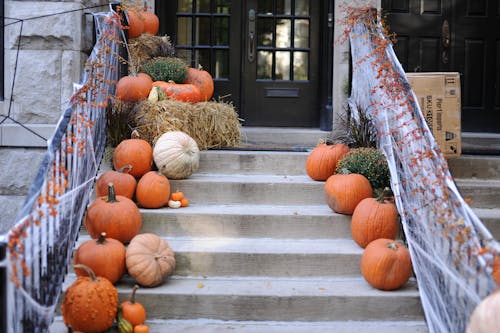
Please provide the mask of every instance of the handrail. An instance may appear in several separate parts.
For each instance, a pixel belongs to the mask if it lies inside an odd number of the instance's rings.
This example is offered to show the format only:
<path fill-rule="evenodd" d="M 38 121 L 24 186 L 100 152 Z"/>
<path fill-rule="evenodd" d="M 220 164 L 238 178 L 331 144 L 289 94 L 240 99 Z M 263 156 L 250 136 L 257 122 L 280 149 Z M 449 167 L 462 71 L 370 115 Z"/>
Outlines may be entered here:
<path fill-rule="evenodd" d="M 123 51 L 125 35 L 121 28 L 120 17 L 113 9 L 108 13 L 93 13 L 97 36 L 96 43 L 86 65 L 82 81 L 75 89 L 70 104 L 61 117 L 52 138 L 48 142 L 48 147 L 41 165 L 13 227 L 5 234 L 0 236 L 0 277 L 4 277 L 0 286 L 0 315 L 3 319 L 0 328 L 2 332 L 47 332 L 52 322 L 74 246 L 78 236 L 82 219 L 87 205 L 91 197 L 94 181 L 103 155 L 106 142 L 106 111 L 110 104 L 110 96 L 114 95 L 115 84 L 119 77 L 122 66 L 120 55 Z"/>

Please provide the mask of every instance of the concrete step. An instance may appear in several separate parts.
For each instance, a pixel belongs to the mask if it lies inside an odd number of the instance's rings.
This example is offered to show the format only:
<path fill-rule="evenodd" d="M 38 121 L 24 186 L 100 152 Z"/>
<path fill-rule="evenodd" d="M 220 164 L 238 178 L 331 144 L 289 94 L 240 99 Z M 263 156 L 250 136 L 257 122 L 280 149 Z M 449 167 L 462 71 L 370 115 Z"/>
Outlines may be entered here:
<path fill-rule="evenodd" d="M 150 328 L 150 332 L 159 333 L 220 333 L 233 332 L 242 333 L 324 333 L 328 332 L 341 333 L 374 333 L 378 332 L 391 333 L 427 333 L 428 329 L 424 321 L 361 321 L 305 322 L 296 321 L 288 322 L 264 321 L 229 321 L 202 319 L 195 319 L 193 320 L 147 320 L 146 323 Z M 50 333 L 66 333 L 67 330 L 62 321 L 62 316 L 57 316 L 50 330 Z M 110 333 L 115 333 L 119 331 L 110 329 Z"/>
<path fill-rule="evenodd" d="M 264 276 L 273 277 L 351 277 L 360 275 L 359 261 L 363 250 L 352 239 L 337 239 L 333 240 L 309 239 L 234 238 L 195 238 L 163 237 L 174 251 L 176 259 L 176 267 L 175 274 L 181 276 L 251 276 L 260 277 Z M 91 239 L 87 235 L 79 238 L 79 243 Z"/>
<path fill-rule="evenodd" d="M 248 146 L 259 146 L 264 148 L 268 147 L 287 148 L 300 150 L 302 148 L 309 149 L 316 146 L 319 140 L 328 136 L 330 132 L 323 131 L 313 128 L 292 128 L 246 127 L 242 127 L 241 132 L 241 142 L 243 147 Z"/>
<path fill-rule="evenodd" d="M 190 178 L 182 180 L 170 180 L 171 188 L 183 191 L 191 202 L 199 204 L 260 204 L 283 205 L 316 205 L 324 203 L 324 182 L 314 181 L 306 175 L 296 175 L 292 176 L 284 175 L 239 175 L 217 174 L 194 174 Z M 471 199 L 473 207 L 482 208 L 498 208 L 500 195 L 500 180 L 468 179 L 455 179 L 463 197 Z"/>
<path fill-rule="evenodd" d="M 477 178 L 496 179 L 500 179 L 500 156 L 471 155 L 462 155 L 461 157 L 448 160 L 448 164 L 450 171 L 454 178 Z"/>
<path fill-rule="evenodd" d="M 350 216 L 334 213 L 326 204 L 310 205 L 254 205 L 248 204 L 216 205 L 191 203 L 188 207 L 177 209 L 164 208 L 160 209 L 141 209 L 143 220 L 143 226 L 140 233 L 151 232 L 163 236 L 190 237 L 231 237 L 256 238 L 260 237 L 285 238 L 323 239 L 344 238 L 350 238 Z"/>
<path fill-rule="evenodd" d="M 369 286 L 363 278 L 346 278 L 324 279 L 298 278 L 282 279 L 269 277 L 257 278 L 213 277 L 205 278 L 172 276 L 163 285 L 153 288 L 139 288 L 135 299 L 144 305 L 148 313 L 148 318 L 159 320 L 189 320 L 201 318 L 215 320 L 248 321 L 287 321 L 298 322 L 347 321 L 423 321 L 423 314 L 419 294 L 413 279 L 407 285 L 396 291 L 380 291 Z M 117 283 L 120 301 L 128 299 L 134 280 Z M 66 278 L 63 288 L 64 291 L 76 278 L 70 273 Z"/>

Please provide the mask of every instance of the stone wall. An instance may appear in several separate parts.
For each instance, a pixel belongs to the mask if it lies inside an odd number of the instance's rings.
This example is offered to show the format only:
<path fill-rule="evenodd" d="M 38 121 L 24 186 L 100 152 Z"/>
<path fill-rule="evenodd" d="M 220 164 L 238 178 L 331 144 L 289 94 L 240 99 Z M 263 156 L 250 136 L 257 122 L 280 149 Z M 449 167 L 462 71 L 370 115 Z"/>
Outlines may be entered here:
<path fill-rule="evenodd" d="M 73 83 L 80 82 L 83 65 L 93 46 L 93 19 L 89 12 L 108 11 L 107 1 L 68 1 L 5 1 L 5 16 L 12 19 L 6 19 L 4 48 L 5 64 L 4 78 L 5 92 L 5 100 L 0 102 L 0 115 L 8 115 L 15 120 L 6 119 L 0 127 L 0 167 L 3 171 L 0 175 L 0 205 L 3 209 L 0 219 L 0 234 L 4 234 L 13 223 L 18 210 L 23 202 L 45 153 L 46 141 L 16 124 L 16 121 L 24 124 L 48 140 L 62 112 L 66 107 L 73 90 Z M 103 4 L 101 8 L 86 9 Z M 11 90 L 14 82 L 14 89 L 11 97 Z"/>

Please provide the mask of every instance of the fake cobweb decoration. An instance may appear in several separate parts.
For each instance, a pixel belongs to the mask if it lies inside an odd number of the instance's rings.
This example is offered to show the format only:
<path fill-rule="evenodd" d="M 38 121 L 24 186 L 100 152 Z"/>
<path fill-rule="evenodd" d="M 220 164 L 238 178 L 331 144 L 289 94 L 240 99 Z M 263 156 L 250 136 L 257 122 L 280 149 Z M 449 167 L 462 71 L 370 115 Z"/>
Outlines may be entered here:
<path fill-rule="evenodd" d="M 378 134 L 377 145 L 386 154 L 391 174 L 391 184 L 411 256 L 429 332 L 454 333 L 464 333 L 471 314 L 478 303 L 496 288 L 500 265 L 498 244 L 461 195 L 451 175 L 446 161 L 425 121 L 415 96 L 408 83 L 405 73 L 394 52 L 390 41 L 381 24 L 374 19 L 378 15 L 369 9 L 363 10 L 358 9 L 347 12 L 346 32 L 350 42 L 353 70 L 351 95 L 348 101 L 355 117 L 357 112 L 363 112 L 371 118 Z"/>

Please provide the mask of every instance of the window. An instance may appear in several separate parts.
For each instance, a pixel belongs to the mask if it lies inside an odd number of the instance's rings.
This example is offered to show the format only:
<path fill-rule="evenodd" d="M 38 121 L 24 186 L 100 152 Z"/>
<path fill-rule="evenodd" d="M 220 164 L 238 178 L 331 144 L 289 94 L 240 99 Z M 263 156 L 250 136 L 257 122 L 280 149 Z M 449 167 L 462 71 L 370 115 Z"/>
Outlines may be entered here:
<path fill-rule="evenodd" d="M 0 0 L 0 54 L 0 101 L 4 101 L 4 72 L 5 74 L 4 65 L 4 51 L 3 53 L 4 47 L 4 0 Z"/>

